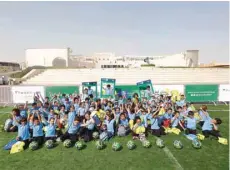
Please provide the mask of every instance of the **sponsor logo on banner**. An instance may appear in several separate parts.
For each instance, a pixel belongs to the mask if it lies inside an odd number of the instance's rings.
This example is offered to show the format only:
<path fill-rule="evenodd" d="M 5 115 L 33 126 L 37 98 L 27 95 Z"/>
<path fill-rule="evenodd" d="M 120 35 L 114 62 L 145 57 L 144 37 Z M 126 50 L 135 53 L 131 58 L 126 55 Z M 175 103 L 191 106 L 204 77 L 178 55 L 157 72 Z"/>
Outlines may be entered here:
<path fill-rule="evenodd" d="M 219 101 L 230 101 L 230 85 L 228 84 L 226 85 L 219 85 Z"/>
<path fill-rule="evenodd" d="M 218 99 L 218 94 L 219 90 L 218 89 L 218 85 L 204 85 L 200 84 L 202 85 L 187 85 L 185 86 L 186 100 L 192 102 L 202 102 L 213 101 L 217 101 Z"/>
<path fill-rule="evenodd" d="M 44 98 L 45 97 L 45 93 L 44 88 L 43 86 L 14 86 L 10 89 L 12 90 L 13 98 L 13 102 L 16 103 L 25 103 L 27 100 L 30 104 L 31 103 L 34 101 L 34 96 L 37 96 L 39 93 L 39 97 L 40 95 Z"/>

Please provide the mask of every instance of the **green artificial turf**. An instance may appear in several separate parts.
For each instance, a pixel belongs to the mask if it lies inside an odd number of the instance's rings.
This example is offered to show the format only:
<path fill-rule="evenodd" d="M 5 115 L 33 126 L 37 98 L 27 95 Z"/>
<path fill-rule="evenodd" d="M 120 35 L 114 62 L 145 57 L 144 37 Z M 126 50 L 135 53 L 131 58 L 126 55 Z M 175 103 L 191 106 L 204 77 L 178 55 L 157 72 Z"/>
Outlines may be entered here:
<path fill-rule="evenodd" d="M 64 148 L 62 143 L 58 143 L 58 146 L 49 150 L 44 147 L 36 151 L 32 151 L 28 149 L 20 153 L 10 155 L 8 151 L 0 150 L 0 169 L 5 170 L 9 169 L 24 170 L 30 169 L 37 170 L 47 170 L 45 169 L 53 170 L 69 170 L 78 169 L 83 170 L 87 169 L 98 170 L 114 170 L 112 169 L 121 170 L 151 170 L 155 169 L 166 170 L 176 170 L 178 167 L 174 160 L 170 159 L 164 150 L 159 148 L 155 144 L 155 137 L 149 135 L 148 139 L 152 144 L 152 148 L 144 148 L 139 141 L 135 141 L 136 149 L 132 150 L 128 150 L 126 146 L 127 141 L 132 139 L 131 135 L 121 138 L 117 137 L 114 138 L 106 144 L 106 148 L 100 151 L 95 148 L 95 141 L 87 143 L 85 149 L 79 151 L 75 147 L 69 148 Z M 202 142 L 202 149 L 194 149 L 191 144 L 191 141 L 185 138 L 182 133 L 179 135 L 171 134 L 161 137 L 164 141 L 166 146 L 173 155 L 184 170 L 225 170 L 229 169 L 229 147 L 218 143 L 216 140 L 206 139 Z M 221 134 L 228 139 L 229 137 L 229 112 L 218 111 L 216 112 L 210 112 L 211 117 L 219 117 L 223 120 L 223 124 L 220 127 Z M 1 148 L 18 134 L 16 133 L 12 133 L 0 132 L 0 146 Z M 0 111 L 0 124 L 3 124 L 12 108 L 2 108 Z M 123 147 L 121 151 L 116 152 L 112 150 L 112 141 L 117 141 L 121 143 Z M 173 147 L 173 140 L 180 140 L 184 145 L 183 149 L 179 150 Z M 209 110 L 229 110 L 228 106 L 209 106 Z"/>

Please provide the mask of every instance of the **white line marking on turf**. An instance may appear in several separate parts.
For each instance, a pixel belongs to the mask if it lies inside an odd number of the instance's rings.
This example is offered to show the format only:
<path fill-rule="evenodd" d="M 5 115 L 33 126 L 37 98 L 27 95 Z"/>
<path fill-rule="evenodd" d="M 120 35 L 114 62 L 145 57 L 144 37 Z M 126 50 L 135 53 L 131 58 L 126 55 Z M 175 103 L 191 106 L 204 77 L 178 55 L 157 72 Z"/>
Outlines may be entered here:
<path fill-rule="evenodd" d="M 168 157 L 172 162 L 173 163 L 176 165 L 176 170 L 185 170 L 183 168 L 177 160 L 173 155 L 169 149 L 165 146 L 163 149 L 163 150 L 166 154 Z M 154 138 L 159 139 L 157 137 Z"/>

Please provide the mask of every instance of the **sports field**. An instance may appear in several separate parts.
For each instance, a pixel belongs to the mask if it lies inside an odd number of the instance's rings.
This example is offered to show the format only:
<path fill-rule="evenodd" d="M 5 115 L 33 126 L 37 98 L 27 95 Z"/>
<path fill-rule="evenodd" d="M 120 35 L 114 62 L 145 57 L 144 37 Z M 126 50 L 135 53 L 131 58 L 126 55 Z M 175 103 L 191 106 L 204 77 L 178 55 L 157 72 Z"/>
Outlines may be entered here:
<path fill-rule="evenodd" d="M 97 150 L 94 142 L 87 143 L 87 147 L 79 152 L 75 147 L 67 149 L 63 147 L 62 143 L 58 143 L 58 146 L 49 150 L 44 147 L 36 151 L 32 151 L 28 149 L 23 152 L 11 155 L 10 156 L 9 151 L 0 150 L 0 169 L 5 170 L 10 169 L 25 170 L 29 169 L 38 170 L 46 169 L 65 170 L 71 170 L 75 169 L 86 170 L 84 169 L 101 170 L 113 169 L 120 170 L 145 170 L 162 169 L 172 170 L 176 169 L 193 170 L 225 170 L 229 169 L 229 146 L 220 144 L 216 140 L 206 139 L 202 142 L 202 148 L 198 150 L 193 148 L 190 141 L 184 137 L 182 133 L 180 135 L 170 134 L 162 137 L 166 145 L 164 149 L 157 148 L 154 136 L 149 135 L 148 139 L 152 142 L 152 148 L 144 148 L 139 141 L 135 141 L 137 148 L 131 151 L 127 149 L 126 145 L 127 141 L 132 139 L 131 136 L 120 138 L 116 137 L 107 143 L 107 147 L 103 150 Z M 215 111 L 209 112 L 212 117 L 220 117 L 223 121 L 219 128 L 223 137 L 229 138 L 229 114 L 226 110 L 229 110 L 229 106 L 208 106 L 209 110 L 224 110 L 226 111 Z M 0 132 L 0 143 L 1 149 L 10 140 L 16 137 L 17 133 L 10 133 Z M 0 108 L 0 124 L 3 124 L 12 108 Z M 111 147 L 113 141 L 118 141 L 122 144 L 123 148 L 121 151 L 114 152 Z M 181 151 L 174 148 L 172 142 L 177 139 L 182 141 L 184 147 Z"/>

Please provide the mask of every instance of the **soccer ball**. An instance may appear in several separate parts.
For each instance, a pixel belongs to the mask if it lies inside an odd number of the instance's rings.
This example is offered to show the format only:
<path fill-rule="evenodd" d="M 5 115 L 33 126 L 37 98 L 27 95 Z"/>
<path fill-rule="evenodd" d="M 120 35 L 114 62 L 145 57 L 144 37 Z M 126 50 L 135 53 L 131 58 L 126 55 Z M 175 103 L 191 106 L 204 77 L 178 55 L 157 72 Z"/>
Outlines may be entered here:
<path fill-rule="evenodd" d="M 200 149 L 202 145 L 200 141 L 196 139 L 195 138 L 192 142 L 193 147 L 197 149 Z"/>
<path fill-rule="evenodd" d="M 112 149 L 115 151 L 117 151 L 121 149 L 121 147 L 120 143 L 116 142 L 115 141 L 112 145 Z"/>
<path fill-rule="evenodd" d="M 99 137 L 99 133 L 97 132 L 93 132 L 92 136 L 93 136 L 94 139 L 98 139 Z"/>
<path fill-rule="evenodd" d="M 97 141 L 96 142 L 96 147 L 99 151 L 100 150 L 104 148 L 104 144 L 103 141 L 99 140 Z"/>
<path fill-rule="evenodd" d="M 162 139 L 158 139 L 156 140 L 156 144 L 159 148 L 163 148 L 165 145 L 164 146 L 164 141 Z"/>
<path fill-rule="evenodd" d="M 49 149 L 53 148 L 54 146 L 53 140 L 47 140 L 45 143 L 46 148 Z"/>
<path fill-rule="evenodd" d="M 151 145 L 150 141 L 146 140 L 142 141 L 142 143 L 143 147 L 148 148 L 151 146 Z"/>
<path fill-rule="evenodd" d="M 129 150 L 133 150 L 135 147 L 135 143 L 131 140 L 127 142 L 127 146 Z"/>
<path fill-rule="evenodd" d="M 81 150 L 83 147 L 83 143 L 79 141 L 75 143 L 75 147 L 79 150 Z"/>
<path fill-rule="evenodd" d="M 180 142 L 182 141 L 176 140 L 173 142 L 174 147 L 178 149 L 182 149 L 183 148 L 183 144 Z"/>
<path fill-rule="evenodd" d="M 67 148 L 70 148 L 72 144 L 70 139 L 66 139 L 63 143 L 63 146 Z"/>
<path fill-rule="evenodd" d="M 29 146 L 30 149 L 34 151 L 34 150 L 38 149 L 38 143 L 36 141 L 32 141 Z"/>
<path fill-rule="evenodd" d="M 101 139 L 99 140 L 106 141 L 108 140 L 108 133 L 106 132 L 102 132 L 99 137 Z"/>

